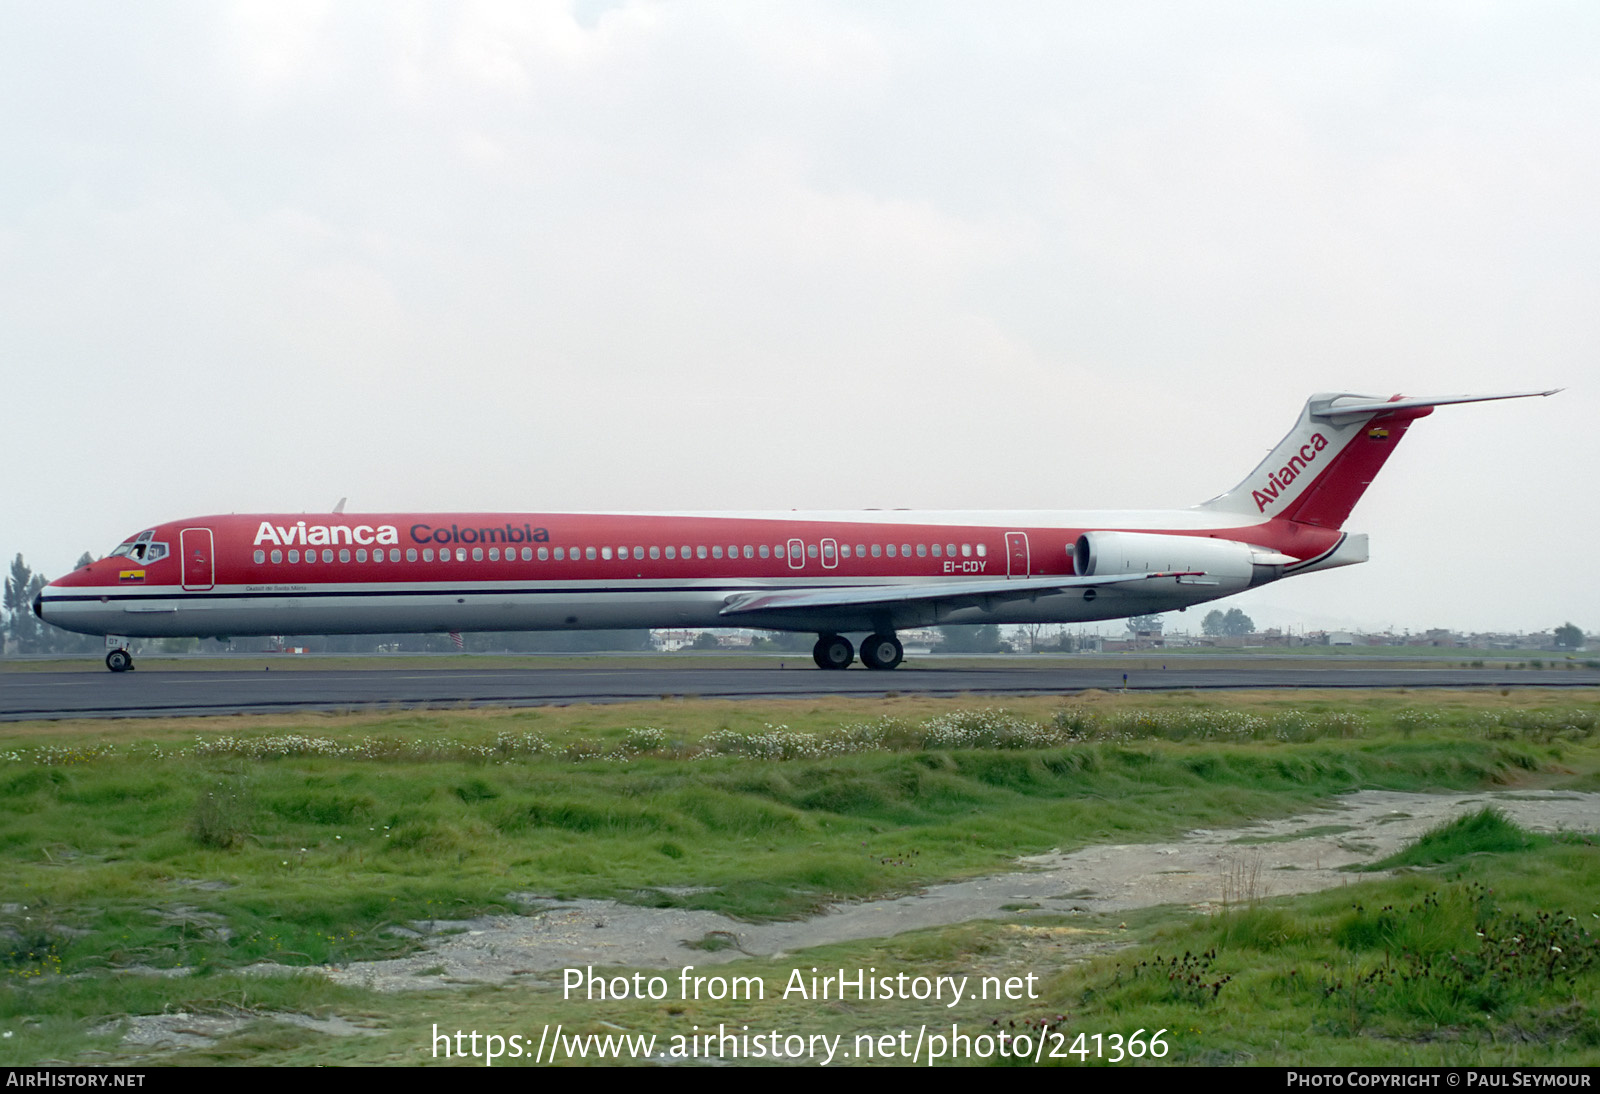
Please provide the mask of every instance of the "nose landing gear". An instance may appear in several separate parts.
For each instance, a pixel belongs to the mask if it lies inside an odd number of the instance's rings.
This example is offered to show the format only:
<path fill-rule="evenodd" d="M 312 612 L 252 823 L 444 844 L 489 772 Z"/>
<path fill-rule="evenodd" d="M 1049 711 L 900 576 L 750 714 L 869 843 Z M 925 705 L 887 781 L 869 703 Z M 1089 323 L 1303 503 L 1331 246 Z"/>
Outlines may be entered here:
<path fill-rule="evenodd" d="M 134 669 L 133 660 L 130 652 L 124 648 L 112 649 L 106 656 L 105 661 L 107 667 L 110 671 L 119 673 Z"/>

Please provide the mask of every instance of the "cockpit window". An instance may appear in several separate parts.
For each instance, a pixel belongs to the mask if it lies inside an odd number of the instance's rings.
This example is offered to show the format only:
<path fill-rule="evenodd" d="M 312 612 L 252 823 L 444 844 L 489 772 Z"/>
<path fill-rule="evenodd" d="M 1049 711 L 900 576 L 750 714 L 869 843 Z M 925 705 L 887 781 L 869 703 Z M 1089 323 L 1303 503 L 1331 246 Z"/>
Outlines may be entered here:
<path fill-rule="evenodd" d="M 126 557 L 142 563 L 152 563 L 166 557 L 170 551 L 167 543 L 153 542 L 154 530 L 148 530 L 139 534 L 133 541 L 121 544 L 112 551 L 108 557 Z"/>

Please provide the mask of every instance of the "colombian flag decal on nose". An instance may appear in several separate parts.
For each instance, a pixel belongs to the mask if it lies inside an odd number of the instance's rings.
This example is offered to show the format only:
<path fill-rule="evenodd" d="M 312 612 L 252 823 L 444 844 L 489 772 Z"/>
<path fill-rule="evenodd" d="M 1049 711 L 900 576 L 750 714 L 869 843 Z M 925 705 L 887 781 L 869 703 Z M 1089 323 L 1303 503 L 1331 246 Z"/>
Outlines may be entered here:
<path fill-rule="evenodd" d="M 119 581 L 122 583 L 142 583 L 145 579 L 145 572 L 142 568 L 137 570 L 124 570 L 119 572 Z"/>

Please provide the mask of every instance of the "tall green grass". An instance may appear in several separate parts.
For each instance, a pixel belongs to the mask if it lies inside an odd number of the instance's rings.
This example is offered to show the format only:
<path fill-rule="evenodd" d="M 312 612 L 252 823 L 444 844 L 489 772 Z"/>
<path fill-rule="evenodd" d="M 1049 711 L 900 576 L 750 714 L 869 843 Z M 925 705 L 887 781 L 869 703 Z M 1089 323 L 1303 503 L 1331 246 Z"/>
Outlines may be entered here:
<path fill-rule="evenodd" d="M 1045 1024 L 1070 1011 L 1077 1026 L 1168 1028 L 1178 1046 L 1169 1063 L 1385 1064 L 1600 1063 L 1600 849 L 1592 839 L 1542 840 L 1480 814 L 1424 836 L 1417 859 L 1433 860 L 1446 851 L 1460 862 L 1447 873 L 1417 873 L 1331 892 L 1240 908 L 1225 915 L 1169 928 L 1155 943 L 1052 981 Z"/>
<path fill-rule="evenodd" d="M 828 902 L 904 892 L 940 879 L 1005 870 L 1018 855 L 1101 842 L 1148 839 L 1295 811 L 1354 788 L 1465 789 L 1507 783 L 1559 766 L 1558 779 L 1593 778 L 1592 721 L 1582 707 L 1401 717 L 1407 707 L 1249 712 L 1225 706 L 1094 710 L 1067 703 L 1045 718 L 980 708 L 866 719 L 809 716 L 803 730 L 742 710 L 719 723 L 652 726 L 594 711 L 559 729 L 528 730 L 535 715 L 398 715 L 385 721 L 314 719 L 315 729 L 222 734 L 193 741 L 19 741 L 0 756 L 0 933 L 10 956 L 0 963 L 0 1018 L 72 1014 L 85 1021 L 109 1005 L 83 986 L 116 969 L 183 966 L 234 985 L 231 971 L 257 962 L 310 966 L 397 954 L 412 946 L 406 924 L 518 907 L 514 894 L 612 897 L 641 904 L 708 908 L 755 919 L 809 914 Z M 1222 1000 L 1237 992 L 1238 971 L 1222 967 L 1244 941 L 1298 946 L 1307 930 L 1298 919 L 1256 908 L 1231 919 L 1226 934 L 1192 950 L 1217 949 Z"/>

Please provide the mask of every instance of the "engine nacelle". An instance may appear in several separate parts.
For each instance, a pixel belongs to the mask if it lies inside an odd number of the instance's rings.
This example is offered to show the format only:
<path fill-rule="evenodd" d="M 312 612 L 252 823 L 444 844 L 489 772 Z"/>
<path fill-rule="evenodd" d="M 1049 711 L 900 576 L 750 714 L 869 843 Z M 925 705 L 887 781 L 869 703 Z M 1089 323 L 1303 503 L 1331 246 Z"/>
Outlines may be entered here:
<path fill-rule="evenodd" d="M 1155 572 L 1203 572 L 1204 578 L 1194 579 L 1193 583 L 1241 589 L 1280 577 L 1283 564 L 1294 561 L 1289 557 L 1236 541 L 1193 536 L 1111 531 L 1097 531 L 1081 534 L 1075 545 L 1075 570 L 1081 576 L 1103 576 Z"/>

